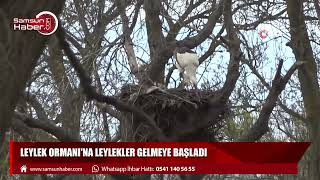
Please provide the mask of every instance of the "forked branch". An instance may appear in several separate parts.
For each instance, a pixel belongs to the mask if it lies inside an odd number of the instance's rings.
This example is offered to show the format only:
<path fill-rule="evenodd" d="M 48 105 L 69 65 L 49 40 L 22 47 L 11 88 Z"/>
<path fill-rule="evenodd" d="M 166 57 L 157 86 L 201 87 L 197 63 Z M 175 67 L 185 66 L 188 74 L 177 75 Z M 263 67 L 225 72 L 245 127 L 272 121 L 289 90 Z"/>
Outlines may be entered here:
<path fill-rule="evenodd" d="M 88 100 L 92 100 L 93 99 L 99 102 L 110 104 L 120 111 L 126 112 L 130 112 L 137 116 L 137 119 L 144 121 L 152 127 L 156 135 L 156 138 L 160 141 L 167 141 L 167 139 L 160 128 L 158 127 L 156 123 L 151 117 L 141 110 L 122 101 L 112 96 L 109 96 L 98 93 L 95 88 L 91 84 L 92 81 L 84 69 L 81 65 L 79 60 L 78 59 L 72 51 L 68 43 L 65 38 L 65 32 L 63 28 L 64 27 L 59 27 L 56 34 L 59 40 L 59 43 L 61 47 L 64 51 L 69 60 L 71 65 L 75 70 L 79 79 L 80 79 L 80 84 L 83 89 L 84 94 L 87 96 Z"/>

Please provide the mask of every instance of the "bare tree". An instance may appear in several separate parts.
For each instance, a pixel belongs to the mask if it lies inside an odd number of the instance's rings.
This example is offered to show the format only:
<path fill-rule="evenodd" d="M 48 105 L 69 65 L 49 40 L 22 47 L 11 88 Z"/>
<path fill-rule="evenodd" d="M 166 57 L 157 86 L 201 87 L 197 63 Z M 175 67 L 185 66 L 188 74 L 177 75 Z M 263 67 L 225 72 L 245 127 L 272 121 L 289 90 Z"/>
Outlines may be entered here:
<path fill-rule="evenodd" d="M 0 50 L 1 56 L 0 61 L 1 67 L 0 74 L 1 78 L 0 83 L 0 91 L 2 94 L 0 101 L 0 152 L 0 160 L 3 161 L 5 151 L 8 151 L 2 147 L 5 140 L 5 134 L 11 124 L 11 120 L 13 116 L 15 107 L 24 90 L 38 59 L 42 52 L 48 39 L 35 32 L 14 32 L 11 28 L 10 24 L 14 17 L 22 16 L 27 17 L 35 16 L 38 11 L 42 9 L 47 9 L 59 15 L 64 4 L 64 0 L 57 3 L 53 1 L 44 1 L 40 2 L 30 0 L 22 2 L 14 1 L 16 2 L 2 1 L 0 5 L 1 33 Z M 31 46 L 28 44 L 30 43 L 34 44 Z"/>
<path fill-rule="evenodd" d="M 4 35 L 0 37 L 0 129 L 1 164 L 7 156 L 7 147 L 3 146 L 8 139 L 7 134 L 18 141 L 131 141 L 135 142 L 158 141 L 296 141 L 312 140 L 314 144 L 310 152 L 306 156 L 303 165 L 298 177 L 312 179 L 319 177 L 319 146 L 317 142 L 319 135 L 317 112 L 319 108 L 319 53 L 319 5 L 318 1 L 307 1 L 303 3 L 297 0 L 288 1 L 276 0 L 239 1 L 225 0 L 216 1 L 194 0 L 124 0 L 110 1 L 102 0 L 88 1 L 74 0 L 54 2 L 49 0 L 38 2 L 30 0 L 23 2 L 13 2 L 5 1 L 0 3 L 0 33 Z M 33 32 L 18 32 L 9 28 L 13 17 L 32 17 L 43 9 L 49 10 L 60 16 L 60 25 L 58 31 L 48 38 Z M 199 93 L 187 88 L 179 88 L 180 78 L 175 69 L 174 49 L 179 46 L 185 46 L 198 52 L 200 65 L 198 69 Z M 230 176 L 182 175 L 178 176 L 160 176 L 159 178 L 201 179 L 226 178 Z M 131 176 L 127 175 L 113 175 L 104 178 L 123 179 L 157 179 L 154 175 Z M 259 30 L 260 26 L 268 26 L 269 36 L 266 41 L 259 38 Z M 53 179 L 89 179 L 93 176 L 54 176 Z M 280 178 L 295 179 L 291 176 L 256 176 L 242 178 Z M 29 176 L 29 178 L 51 179 L 49 176 Z M 1 176 L 7 178 L 6 167 L 1 172 Z M 292 49 L 293 55 L 287 50 L 288 46 Z M 231 176 L 236 179 L 243 177 Z M 298 78 L 295 72 L 298 68 Z"/>

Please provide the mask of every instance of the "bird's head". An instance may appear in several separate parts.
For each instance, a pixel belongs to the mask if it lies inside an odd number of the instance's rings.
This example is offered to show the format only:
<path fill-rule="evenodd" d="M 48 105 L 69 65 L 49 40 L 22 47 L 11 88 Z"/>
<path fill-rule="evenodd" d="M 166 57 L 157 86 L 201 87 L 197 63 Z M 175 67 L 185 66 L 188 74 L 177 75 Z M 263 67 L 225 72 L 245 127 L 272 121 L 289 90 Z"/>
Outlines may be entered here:
<path fill-rule="evenodd" d="M 174 51 L 175 55 L 177 53 L 181 54 L 186 53 L 190 53 L 195 54 L 195 52 L 191 50 L 191 49 L 186 46 L 177 46 Z"/>

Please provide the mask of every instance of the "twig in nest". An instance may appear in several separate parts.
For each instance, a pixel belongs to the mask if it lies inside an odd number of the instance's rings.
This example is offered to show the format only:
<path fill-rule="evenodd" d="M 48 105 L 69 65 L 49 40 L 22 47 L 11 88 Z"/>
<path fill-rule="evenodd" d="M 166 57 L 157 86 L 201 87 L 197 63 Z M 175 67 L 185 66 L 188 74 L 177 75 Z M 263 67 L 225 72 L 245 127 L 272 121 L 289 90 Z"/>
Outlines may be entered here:
<path fill-rule="evenodd" d="M 164 90 L 162 90 L 160 91 L 168 95 L 172 96 L 181 100 L 192 105 L 193 105 L 197 110 L 198 106 L 197 104 L 187 100 L 183 98 L 176 95 L 170 93 Z"/>

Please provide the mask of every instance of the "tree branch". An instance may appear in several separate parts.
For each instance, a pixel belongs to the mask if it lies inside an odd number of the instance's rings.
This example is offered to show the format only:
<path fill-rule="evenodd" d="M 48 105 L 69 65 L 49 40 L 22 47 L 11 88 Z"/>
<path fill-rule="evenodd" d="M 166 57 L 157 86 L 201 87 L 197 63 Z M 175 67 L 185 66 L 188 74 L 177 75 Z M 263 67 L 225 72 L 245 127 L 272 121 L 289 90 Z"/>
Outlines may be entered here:
<path fill-rule="evenodd" d="M 240 137 L 238 141 L 248 141 L 250 142 L 259 140 L 268 130 L 268 124 L 270 117 L 271 114 L 276 104 L 278 97 L 281 93 L 285 87 L 290 78 L 296 69 L 304 63 L 296 63 L 289 69 L 284 77 L 282 77 L 280 73 L 283 64 L 283 60 L 282 59 L 279 63 L 276 74 L 272 82 L 272 86 L 267 97 L 265 102 L 263 105 L 257 121 L 254 124 L 249 130 L 246 134 L 241 137 Z"/>
<path fill-rule="evenodd" d="M 241 60 L 249 67 L 252 72 L 260 81 L 270 92 L 271 88 L 271 87 L 261 75 L 257 70 L 248 60 L 244 59 Z M 307 119 L 298 113 L 289 108 L 281 102 L 281 101 L 278 97 L 278 103 L 281 108 L 287 113 L 290 115 L 299 119 L 304 123 L 307 125 L 308 125 L 309 121 L 308 123 Z"/>
<path fill-rule="evenodd" d="M 129 26 L 129 19 L 126 14 L 126 5 L 124 0 L 119 0 L 115 2 L 120 12 L 120 16 L 122 21 L 122 28 L 124 39 L 124 44 L 125 50 L 127 54 L 129 66 L 132 73 L 135 74 L 137 73 L 139 69 L 137 59 L 134 51 L 132 38 L 130 36 L 132 32 L 132 31 Z M 142 4 L 142 3 L 138 3 L 135 8 L 135 12 L 136 14 Z M 137 77 L 138 79 L 140 78 L 138 77 Z"/>
<path fill-rule="evenodd" d="M 213 4 L 211 9 L 212 11 L 210 15 L 209 16 L 207 23 L 204 27 L 196 36 L 192 37 L 188 37 L 183 40 L 179 41 L 178 44 L 181 44 L 190 48 L 193 48 L 199 45 L 200 44 L 207 38 L 211 35 L 213 30 L 215 26 L 222 14 L 225 1 L 220 1 L 216 8 Z"/>
<path fill-rule="evenodd" d="M 240 40 L 237 35 L 232 18 L 232 0 L 225 0 L 224 3 L 224 12 L 223 12 L 227 34 L 227 40 L 221 37 L 220 39 L 228 46 L 230 54 L 230 61 L 228 67 L 228 71 L 226 76 L 226 80 L 221 90 L 218 91 L 222 92 L 220 94 L 219 101 L 226 102 L 230 98 L 231 94 L 235 87 L 237 81 L 240 75 L 239 69 L 240 65 L 240 61 L 242 58 L 242 54 L 243 54 L 240 50 Z M 211 100 L 214 105 L 214 101 L 218 99 L 215 98 Z"/>
<path fill-rule="evenodd" d="M 159 141 L 163 141 L 167 140 L 167 139 L 160 128 L 159 128 L 155 122 L 151 117 L 141 110 L 133 106 L 131 106 L 117 99 L 112 96 L 108 96 L 97 93 L 95 89 L 91 84 L 92 81 L 80 64 L 79 61 L 72 51 L 68 43 L 66 42 L 64 29 L 60 26 L 57 31 L 57 35 L 61 47 L 64 51 L 70 62 L 70 63 L 75 70 L 80 80 L 80 84 L 83 89 L 85 95 L 86 95 L 89 100 L 94 99 L 99 102 L 101 102 L 106 103 L 112 105 L 117 109 L 121 111 L 128 112 L 130 112 L 137 116 L 141 121 L 145 121 L 147 123 L 152 127 L 156 134 Z"/>
<path fill-rule="evenodd" d="M 53 135 L 60 141 L 64 141 L 68 142 L 73 141 L 79 141 L 81 140 L 76 137 L 75 137 L 63 128 L 57 126 L 53 123 L 51 121 L 43 120 L 36 119 L 29 117 L 26 115 L 19 112 L 15 112 L 13 120 L 13 126 L 19 125 L 22 122 L 28 126 L 29 127 L 34 128 L 41 129 Z"/>
<path fill-rule="evenodd" d="M 48 38 L 34 31 L 24 32 L 13 31 L 11 27 L 10 23 L 14 17 L 34 18 L 36 14 L 45 9 L 52 12 L 58 16 L 62 10 L 65 2 L 64 0 L 58 1 L 47 0 L 39 1 L 32 0 L 24 1 L 16 1 L 2 0 L 0 8 L 0 32 L 1 36 L 0 41 L 0 116 L 0 161 L 4 155 L 2 152 L 2 145 L 5 139 L 6 131 L 10 124 L 16 106 L 21 94 L 25 88 L 27 82 L 31 77 L 31 75 L 42 52 L 48 39 Z"/>

